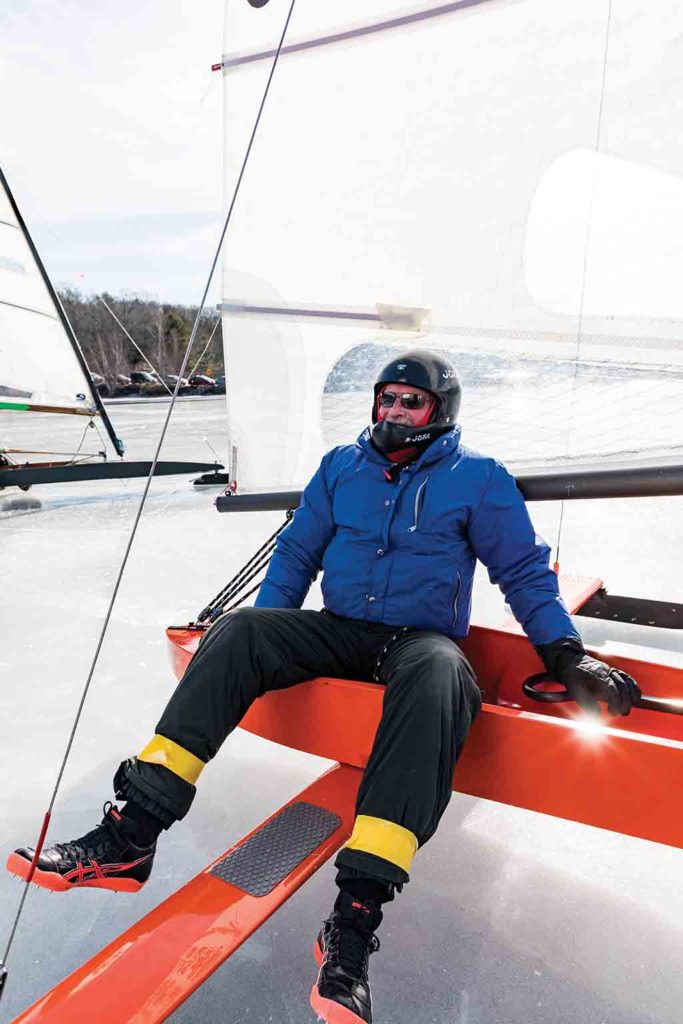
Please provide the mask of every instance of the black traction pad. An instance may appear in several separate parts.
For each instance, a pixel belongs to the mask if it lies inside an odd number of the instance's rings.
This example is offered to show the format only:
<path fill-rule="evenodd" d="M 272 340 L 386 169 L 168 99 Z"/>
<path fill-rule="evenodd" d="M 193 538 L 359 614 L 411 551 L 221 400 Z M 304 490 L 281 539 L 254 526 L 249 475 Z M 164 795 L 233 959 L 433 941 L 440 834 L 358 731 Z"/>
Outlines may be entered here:
<path fill-rule="evenodd" d="M 283 879 L 339 827 L 342 818 L 324 808 L 302 801 L 298 801 L 287 806 L 242 844 L 228 854 L 210 870 L 212 875 L 239 888 L 253 896 L 264 896 L 271 892 Z"/>

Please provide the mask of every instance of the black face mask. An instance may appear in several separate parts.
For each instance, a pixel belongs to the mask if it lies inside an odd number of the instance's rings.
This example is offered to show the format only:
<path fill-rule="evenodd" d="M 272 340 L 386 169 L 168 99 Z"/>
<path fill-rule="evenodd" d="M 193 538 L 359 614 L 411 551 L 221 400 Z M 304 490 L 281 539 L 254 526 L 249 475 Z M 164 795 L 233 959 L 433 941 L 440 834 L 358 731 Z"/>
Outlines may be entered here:
<path fill-rule="evenodd" d="M 373 444 L 382 454 L 388 455 L 407 449 L 416 449 L 420 454 L 437 438 L 448 432 L 453 430 L 453 424 L 427 424 L 421 427 L 408 426 L 385 420 L 374 423 L 370 432 L 370 437 Z"/>

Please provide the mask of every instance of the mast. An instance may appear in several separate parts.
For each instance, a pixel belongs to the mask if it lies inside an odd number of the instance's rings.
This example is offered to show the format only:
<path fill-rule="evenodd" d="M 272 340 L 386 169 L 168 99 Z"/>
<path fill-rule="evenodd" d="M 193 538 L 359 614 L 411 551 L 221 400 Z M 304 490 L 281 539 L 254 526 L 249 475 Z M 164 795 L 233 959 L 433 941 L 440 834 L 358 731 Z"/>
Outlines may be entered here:
<path fill-rule="evenodd" d="M 39 254 L 13 195 L 6 177 L 0 166 L 0 183 L 4 189 L 20 228 L 46 288 L 81 369 L 91 396 L 97 410 L 100 415 L 117 455 L 123 456 L 125 449 L 124 443 L 117 435 L 97 390 L 92 383 L 89 370 L 75 334 L 60 300 L 52 284 Z"/>

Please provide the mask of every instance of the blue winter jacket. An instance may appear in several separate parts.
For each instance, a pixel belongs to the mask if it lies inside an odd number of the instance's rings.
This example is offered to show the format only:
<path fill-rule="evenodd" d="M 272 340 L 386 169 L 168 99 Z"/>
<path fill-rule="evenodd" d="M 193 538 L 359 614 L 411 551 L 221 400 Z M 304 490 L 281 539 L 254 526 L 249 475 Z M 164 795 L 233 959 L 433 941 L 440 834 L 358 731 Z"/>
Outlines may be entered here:
<path fill-rule="evenodd" d="M 432 442 L 416 461 L 404 467 L 396 483 L 388 480 L 385 472 L 392 464 L 373 447 L 367 429 L 354 445 L 337 447 L 328 453 L 305 490 L 292 522 L 281 535 L 256 602 L 257 607 L 299 608 L 319 570 L 323 570 L 322 590 L 325 607 L 343 617 L 438 631 L 456 639 L 468 634 L 473 578 L 477 557 L 487 566 L 491 581 L 499 585 L 514 614 L 532 642 L 538 646 L 566 636 L 578 636 L 559 593 L 556 574 L 549 568 L 549 547 L 536 536 L 522 496 L 509 472 L 499 463 L 460 444 L 460 427 Z"/>

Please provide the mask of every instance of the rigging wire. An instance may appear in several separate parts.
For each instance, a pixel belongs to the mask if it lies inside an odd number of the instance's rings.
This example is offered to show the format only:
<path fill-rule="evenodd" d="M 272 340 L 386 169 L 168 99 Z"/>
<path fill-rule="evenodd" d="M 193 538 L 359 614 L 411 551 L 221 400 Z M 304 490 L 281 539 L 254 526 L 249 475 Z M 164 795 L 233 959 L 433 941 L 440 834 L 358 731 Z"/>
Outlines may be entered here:
<path fill-rule="evenodd" d="M 72 461 L 76 460 L 80 452 L 85 440 L 88 430 L 96 428 L 95 427 L 94 421 L 91 419 L 86 425 L 77 448 L 75 452 L 72 455 Z M 86 457 L 91 457 L 86 452 Z"/>
<path fill-rule="evenodd" d="M 92 427 L 94 428 L 105 450 L 105 459 L 106 457 L 106 441 L 101 432 L 98 425 L 97 421 L 93 419 L 91 422 Z"/>
<path fill-rule="evenodd" d="M 220 457 L 213 445 L 208 441 L 207 437 L 203 437 L 203 440 L 214 456 L 217 463 L 223 462 L 227 461 Z"/>
<path fill-rule="evenodd" d="M 572 432 L 576 414 L 576 399 L 579 362 L 582 338 L 589 250 L 590 246 L 592 221 L 597 183 L 597 159 L 599 155 L 602 135 L 603 117 L 605 90 L 611 32 L 612 10 L 612 0 L 607 0 L 607 11 L 600 92 L 594 152 L 595 156 L 587 213 L 587 217 L 577 329 L 577 340 L 570 400 L 570 410 L 568 426 L 565 442 L 565 457 L 569 454 Z M 559 572 L 559 554 L 564 515 L 565 500 L 562 499 L 556 543 L 555 571 Z"/>
<path fill-rule="evenodd" d="M 208 340 L 206 344 L 189 375 L 190 379 L 195 374 L 198 367 L 206 352 L 210 346 L 218 326 L 221 320 L 221 316 L 219 313 Z"/>
<path fill-rule="evenodd" d="M 99 299 L 114 319 L 143 358 L 152 371 L 157 377 L 170 396 L 172 396 L 171 390 L 161 376 L 161 375 L 142 349 L 137 343 L 103 297 L 100 296 Z M 191 378 L 195 373 L 198 366 L 204 356 L 212 341 L 221 318 L 219 314 L 206 344 L 189 375 Z"/>
<path fill-rule="evenodd" d="M 78 445 L 74 451 L 67 453 L 63 452 L 23 449 L 2 449 L 3 453 L 8 453 L 26 455 L 40 455 L 57 456 L 69 459 L 70 463 L 76 464 L 88 431 L 90 429 L 95 429 L 101 442 L 106 450 L 106 442 L 98 428 L 94 420 L 91 419 L 86 425 Z M 81 457 L 81 462 L 96 458 L 99 456 L 106 456 L 104 451 L 97 453 L 93 453 L 85 452 Z M 16 460 L 11 461 L 17 464 Z"/>
<path fill-rule="evenodd" d="M 47 451 L 39 450 L 5 448 L 1 451 L 16 454 L 31 454 L 61 456 L 68 458 L 72 458 L 78 453 L 70 452 Z"/>
<path fill-rule="evenodd" d="M 84 686 L 47 810 L 44 816 L 33 858 L 23 889 L 21 898 L 0 963 L 0 999 L 2 994 L 7 976 L 6 965 L 23 911 L 30 886 L 46 835 L 57 796 L 72 748 L 77 730 L 126 566 L 173 410 L 179 389 L 199 327 L 206 301 L 252 148 L 295 5 L 297 0 L 292 0 L 289 9 L 259 107 L 215 252 L 184 356 L 153 459 L 105 616 L 87 678 Z"/>
<path fill-rule="evenodd" d="M 119 326 L 153 372 L 157 377 L 169 395 L 174 395 L 154 366 L 111 308 L 103 297 L 100 295 L 99 300 L 104 306 Z"/>
<path fill-rule="evenodd" d="M 226 611 L 232 609 L 225 609 L 226 602 L 239 594 L 248 583 L 267 565 L 276 546 L 277 538 L 290 522 L 294 513 L 294 509 L 287 509 L 285 520 L 257 550 L 245 564 L 197 616 L 197 623 L 211 623 Z M 245 595 L 240 600 L 240 604 L 249 595 Z"/>

